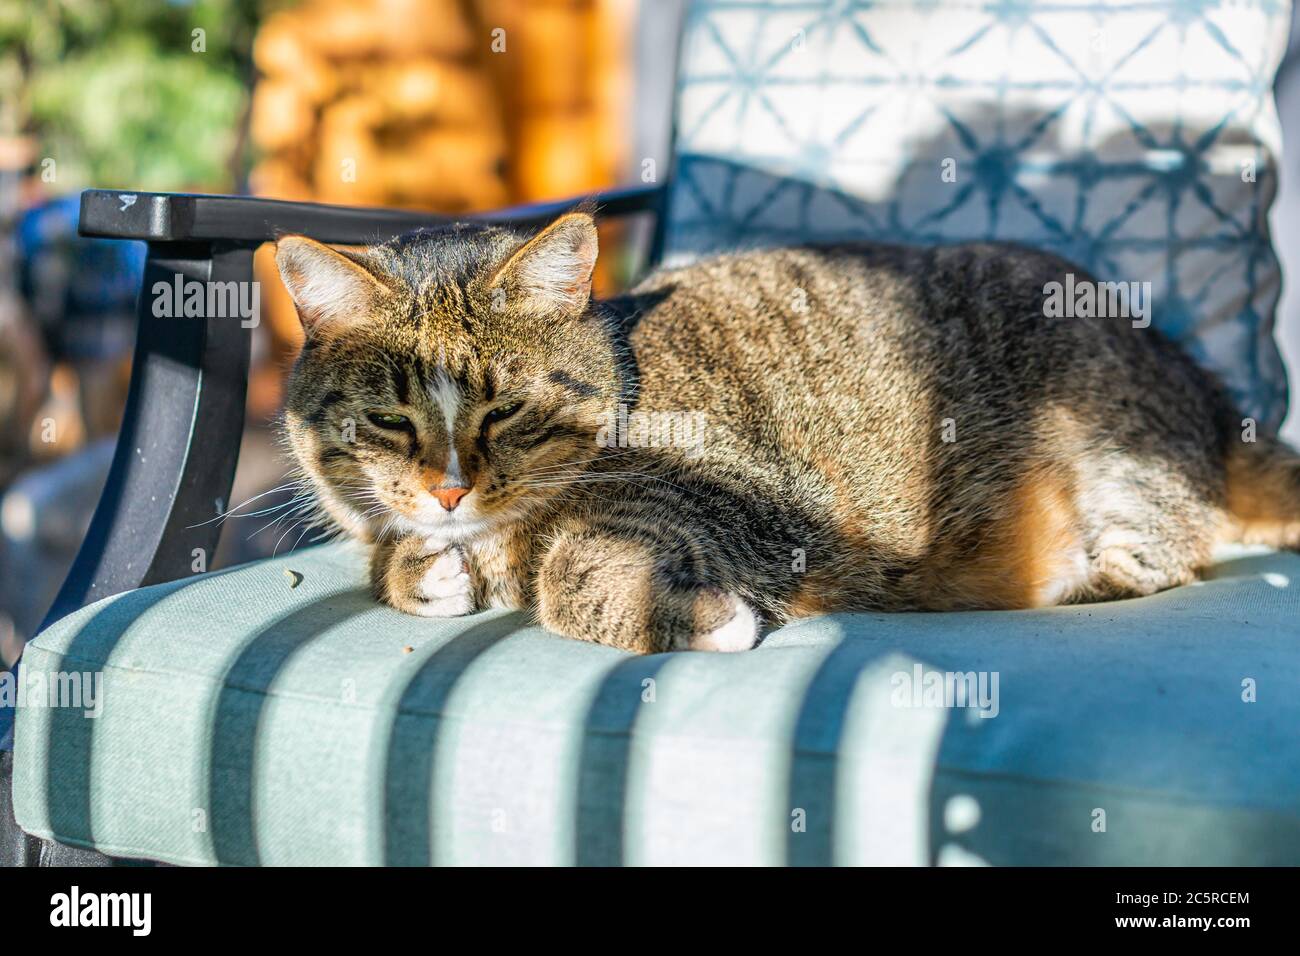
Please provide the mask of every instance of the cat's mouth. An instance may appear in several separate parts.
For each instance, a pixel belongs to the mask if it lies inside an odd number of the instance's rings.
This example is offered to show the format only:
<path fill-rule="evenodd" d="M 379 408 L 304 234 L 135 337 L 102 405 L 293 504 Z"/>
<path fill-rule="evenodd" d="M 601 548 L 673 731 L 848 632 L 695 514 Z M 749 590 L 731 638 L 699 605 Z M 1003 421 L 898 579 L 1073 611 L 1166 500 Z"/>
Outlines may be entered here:
<path fill-rule="evenodd" d="M 458 503 L 454 509 L 449 511 L 432 498 L 427 502 L 421 502 L 408 512 L 394 511 L 397 531 L 423 537 L 434 545 L 442 547 L 450 544 L 470 541 L 485 534 L 501 523 L 502 516 L 483 512 L 475 494 L 471 493 Z"/>
<path fill-rule="evenodd" d="M 357 516 L 367 527 L 369 538 L 374 539 L 411 535 L 425 539 L 433 547 L 445 547 L 452 544 L 467 543 L 499 530 L 502 526 L 526 517 L 536 499 L 528 496 L 490 500 L 484 500 L 479 490 L 475 489 L 458 500 L 450 511 L 433 495 L 414 500 L 410 498 L 394 501 L 381 494 L 377 497 L 381 507 L 372 507 L 367 514 Z"/>

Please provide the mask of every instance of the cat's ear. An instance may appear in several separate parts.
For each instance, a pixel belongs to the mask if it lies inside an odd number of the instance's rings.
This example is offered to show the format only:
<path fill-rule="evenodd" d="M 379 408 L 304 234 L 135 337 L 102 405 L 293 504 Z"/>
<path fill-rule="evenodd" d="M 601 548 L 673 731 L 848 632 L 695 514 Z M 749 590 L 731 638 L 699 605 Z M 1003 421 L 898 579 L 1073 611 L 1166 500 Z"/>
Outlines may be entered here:
<path fill-rule="evenodd" d="M 593 273 L 598 251 L 597 231 L 592 216 L 583 210 L 564 215 L 521 246 L 497 272 L 492 281 L 492 289 L 504 291 L 506 301 L 532 314 L 562 313 L 574 316 L 582 312 L 589 300 Z"/>
<path fill-rule="evenodd" d="M 294 303 L 301 321 L 308 333 L 353 323 L 364 316 L 391 291 L 365 268 L 354 260 L 323 244 L 303 236 L 288 236 L 277 241 L 275 259 L 282 280 Z"/>

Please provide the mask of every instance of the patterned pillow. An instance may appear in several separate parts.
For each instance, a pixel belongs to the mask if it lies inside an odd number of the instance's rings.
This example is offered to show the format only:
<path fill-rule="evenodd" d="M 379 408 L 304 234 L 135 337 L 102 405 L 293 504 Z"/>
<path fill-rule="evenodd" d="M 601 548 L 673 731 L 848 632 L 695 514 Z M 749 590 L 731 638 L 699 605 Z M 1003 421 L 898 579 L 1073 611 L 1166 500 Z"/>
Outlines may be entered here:
<path fill-rule="evenodd" d="M 997 239 L 1050 249 L 1084 266 L 1106 282 L 1151 283 L 1152 321 L 1222 375 L 1248 414 L 1275 428 L 1286 411 L 1286 378 L 1271 332 L 1281 277 L 1265 218 L 1274 196 L 1280 136 L 1270 88 L 1288 36 L 1288 0 L 893 0 L 879 4 L 841 0 L 696 0 L 685 22 L 678 93 L 676 161 L 665 248 L 667 262 L 682 262 L 705 251 L 748 245 L 861 238 L 920 243 Z"/>

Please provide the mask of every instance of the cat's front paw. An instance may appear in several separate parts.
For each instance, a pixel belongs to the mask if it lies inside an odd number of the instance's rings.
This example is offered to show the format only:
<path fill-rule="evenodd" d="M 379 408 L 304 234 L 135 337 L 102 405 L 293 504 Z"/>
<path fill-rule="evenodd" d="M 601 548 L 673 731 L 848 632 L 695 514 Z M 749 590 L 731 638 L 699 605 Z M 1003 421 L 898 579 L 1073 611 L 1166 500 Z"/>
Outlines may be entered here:
<path fill-rule="evenodd" d="M 697 632 L 689 638 L 688 645 L 689 650 L 721 652 L 737 652 L 751 649 L 757 641 L 759 633 L 759 620 L 747 603 L 737 596 L 710 589 L 706 596 L 711 601 L 721 601 L 730 606 L 731 612 L 729 619 L 706 630 Z"/>
<path fill-rule="evenodd" d="M 394 548 L 377 576 L 376 589 L 380 598 L 397 609 L 410 614 L 429 617 L 454 617 L 470 613 L 475 609 L 474 592 L 466 557 L 460 549 L 453 547 L 437 553 L 427 553 L 415 543 L 402 542 Z"/>
<path fill-rule="evenodd" d="M 467 563 L 462 553 L 456 549 L 450 549 L 438 555 L 432 562 L 419 580 L 418 593 L 421 600 L 420 609 L 414 612 L 424 616 L 439 617 L 461 616 L 474 610 L 473 590 Z"/>

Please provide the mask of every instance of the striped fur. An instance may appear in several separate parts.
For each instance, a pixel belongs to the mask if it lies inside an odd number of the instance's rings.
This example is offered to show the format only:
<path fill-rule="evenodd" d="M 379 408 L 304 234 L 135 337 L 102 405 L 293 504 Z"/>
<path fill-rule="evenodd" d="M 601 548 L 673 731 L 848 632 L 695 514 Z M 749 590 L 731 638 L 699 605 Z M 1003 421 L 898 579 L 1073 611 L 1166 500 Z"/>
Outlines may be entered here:
<path fill-rule="evenodd" d="M 597 241 L 590 216 L 579 211 L 530 239 L 497 227 L 459 226 L 344 255 L 300 238 L 282 240 L 276 255 L 309 333 L 291 379 L 285 424 L 289 443 L 329 514 L 346 532 L 375 543 L 371 576 L 378 597 L 407 612 L 442 616 L 492 606 L 528 609 L 558 633 L 637 651 L 747 649 L 763 626 L 833 610 L 1015 608 L 1146 594 L 1194 579 L 1217 538 L 1247 536 L 1293 547 L 1300 541 L 1300 476 L 1293 453 L 1272 439 L 1243 444 L 1239 419 L 1215 382 L 1154 331 L 1117 319 L 1048 319 L 1043 310 L 1043 286 L 1076 269 L 1055 257 L 1018 248 L 849 246 L 743 253 L 655 274 L 630 294 L 598 305 L 588 297 Z M 621 408 L 642 420 L 703 420 L 699 443 L 604 441 Z M 430 494 L 452 481 L 472 490 L 448 513 Z M 374 423 L 375 412 L 405 416 L 398 428 Z"/>

